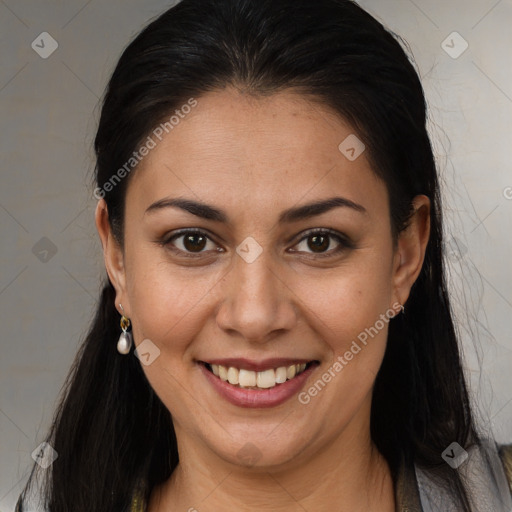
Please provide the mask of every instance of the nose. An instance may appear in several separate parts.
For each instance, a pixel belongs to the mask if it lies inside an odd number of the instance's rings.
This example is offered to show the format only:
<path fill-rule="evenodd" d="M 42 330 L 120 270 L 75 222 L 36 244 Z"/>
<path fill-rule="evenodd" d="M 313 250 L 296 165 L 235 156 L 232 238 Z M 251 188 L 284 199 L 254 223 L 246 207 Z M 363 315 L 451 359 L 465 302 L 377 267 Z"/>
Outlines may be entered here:
<path fill-rule="evenodd" d="M 254 343 L 264 343 L 292 329 L 297 321 L 296 298 L 289 283 L 285 282 L 283 274 L 272 263 L 270 254 L 264 250 L 260 256 L 253 262 L 249 263 L 237 255 L 233 266 L 223 280 L 223 300 L 217 312 L 217 325 L 231 336 L 235 335 L 241 338 Z"/>

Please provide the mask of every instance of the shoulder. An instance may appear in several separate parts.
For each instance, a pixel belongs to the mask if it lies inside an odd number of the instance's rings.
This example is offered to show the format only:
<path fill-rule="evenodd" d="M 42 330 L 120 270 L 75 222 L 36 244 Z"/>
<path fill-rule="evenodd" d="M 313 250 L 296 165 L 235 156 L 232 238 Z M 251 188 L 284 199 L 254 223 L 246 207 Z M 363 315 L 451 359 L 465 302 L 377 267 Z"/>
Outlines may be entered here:
<path fill-rule="evenodd" d="M 133 496 L 131 505 L 130 510 L 130 512 L 146 512 L 146 508 L 147 506 L 144 499 L 143 493 L 140 491 L 136 491 Z"/>
<path fill-rule="evenodd" d="M 134 492 L 132 497 L 132 501 L 130 507 L 130 512 L 146 512 L 146 505 L 144 497 L 143 489 L 137 488 Z M 24 512 L 25 510 L 23 506 L 23 493 L 19 497 L 15 507 L 14 512 Z"/>
<path fill-rule="evenodd" d="M 143 494 L 141 490 L 136 490 L 133 495 L 133 496 L 130 508 L 130 512 L 146 512 L 146 506 Z M 22 506 L 23 500 L 22 495 L 20 495 L 17 502 L 15 507 L 14 512 L 24 512 L 24 508 Z"/>
<path fill-rule="evenodd" d="M 130 512 L 146 512 L 148 504 L 147 504 L 145 496 L 146 492 L 145 482 L 141 478 L 135 486 L 132 496 L 132 500 L 130 508 Z"/>
<path fill-rule="evenodd" d="M 464 449 L 459 446 L 459 453 L 456 460 L 451 461 L 456 465 L 448 463 L 452 468 L 456 468 L 462 483 L 471 500 L 475 506 L 475 510 L 491 510 L 495 512 L 512 512 L 512 444 L 499 444 L 493 439 L 480 438 L 478 441 Z M 430 511 L 442 510 L 456 511 L 460 510 L 458 499 L 442 481 L 436 472 L 422 467 L 416 467 L 416 474 L 423 510 Z"/>
<path fill-rule="evenodd" d="M 497 444 L 497 450 L 504 468 L 505 473 L 509 486 L 512 495 L 512 444 Z"/>

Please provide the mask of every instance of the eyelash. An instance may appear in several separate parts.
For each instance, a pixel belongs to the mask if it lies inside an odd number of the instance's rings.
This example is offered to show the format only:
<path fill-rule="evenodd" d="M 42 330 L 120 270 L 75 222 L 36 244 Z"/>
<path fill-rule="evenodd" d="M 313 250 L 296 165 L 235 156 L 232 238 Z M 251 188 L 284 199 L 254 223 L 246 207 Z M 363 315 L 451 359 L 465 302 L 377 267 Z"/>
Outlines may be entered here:
<path fill-rule="evenodd" d="M 346 249 L 354 248 L 354 244 L 347 238 L 333 230 L 327 229 L 315 229 L 305 232 L 304 236 L 294 245 L 297 245 L 314 235 L 326 236 L 326 235 L 340 243 L 338 247 L 325 253 L 307 253 L 313 255 L 313 258 L 325 258 L 334 256 Z M 214 242 L 207 233 L 199 229 L 193 228 L 189 229 L 181 230 L 164 239 L 159 242 L 160 246 L 165 246 L 173 252 L 182 256 L 192 258 L 197 258 L 202 256 L 203 252 L 196 253 L 192 253 L 181 250 L 172 245 L 173 241 L 187 234 L 196 234 L 204 237 L 213 242 Z M 297 253 L 301 251 L 293 251 Z"/>

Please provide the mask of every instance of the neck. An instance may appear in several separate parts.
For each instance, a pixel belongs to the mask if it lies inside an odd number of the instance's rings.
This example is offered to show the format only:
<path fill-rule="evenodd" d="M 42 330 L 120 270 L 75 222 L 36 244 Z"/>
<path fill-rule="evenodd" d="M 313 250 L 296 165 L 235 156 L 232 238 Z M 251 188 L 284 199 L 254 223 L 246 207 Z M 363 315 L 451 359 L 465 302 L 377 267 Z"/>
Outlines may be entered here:
<path fill-rule="evenodd" d="M 180 462 L 168 481 L 155 489 L 151 496 L 148 512 L 159 512 L 175 510 L 210 512 L 221 510 L 288 512 L 302 510 L 353 512 L 393 512 L 395 507 L 393 482 L 388 464 L 372 443 L 369 433 L 369 424 L 366 432 L 358 423 L 346 428 L 340 436 L 315 451 L 314 456 L 307 455 L 307 459 L 298 456 L 279 467 L 245 468 L 230 463 L 213 455 L 195 439 L 190 438 L 180 429 L 176 429 L 180 453 Z"/>

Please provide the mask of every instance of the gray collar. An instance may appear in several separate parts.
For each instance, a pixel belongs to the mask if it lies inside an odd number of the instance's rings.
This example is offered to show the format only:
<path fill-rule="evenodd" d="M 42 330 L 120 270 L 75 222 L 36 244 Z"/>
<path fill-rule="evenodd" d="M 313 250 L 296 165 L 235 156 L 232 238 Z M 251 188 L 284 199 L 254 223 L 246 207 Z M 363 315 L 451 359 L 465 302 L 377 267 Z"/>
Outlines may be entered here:
<path fill-rule="evenodd" d="M 467 457 L 458 467 L 449 469 L 453 471 L 458 471 L 471 495 L 475 512 L 512 512 L 512 483 L 506 471 L 508 467 L 512 462 L 512 446 L 501 446 L 493 441 L 483 440 L 481 450 L 477 447 L 468 448 Z M 395 485 L 395 512 L 458 512 L 460 508 L 450 491 L 433 478 L 432 472 L 420 468 L 416 465 L 407 467 L 403 462 L 399 469 Z"/>

